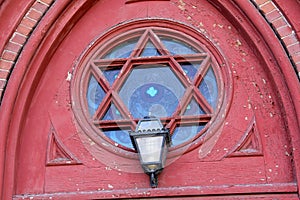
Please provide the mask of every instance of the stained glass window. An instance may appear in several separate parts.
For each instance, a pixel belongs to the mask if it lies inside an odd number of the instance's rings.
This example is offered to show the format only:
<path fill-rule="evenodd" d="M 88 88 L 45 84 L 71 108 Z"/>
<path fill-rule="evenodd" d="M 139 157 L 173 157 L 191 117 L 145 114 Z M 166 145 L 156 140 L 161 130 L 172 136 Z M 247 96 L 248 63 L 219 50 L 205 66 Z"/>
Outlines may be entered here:
<path fill-rule="evenodd" d="M 164 28 L 146 27 L 135 32 L 131 30 L 127 40 L 124 32 L 121 40 L 112 38 L 104 43 L 105 48 L 99 50 L 96 54 L 91 56 L 86 71 L 88 80 L 83 87 L 86 92 L 85 97 L 87 108 L 87 116 L 102 134 L 110 140 L 112 144 L 119 147 L 133 149 L 128 133 L 129 130 L 134 130 L 138 121 L 146 116 L 154 116 L 160 118 L 166 127 L 170 127 L 173 147 L 189 143 L 203 135 L 206 127 L 218 109 L 220 94 L 218 72 L 210 54 L 197 42 L 188 35 L 183 33 L 180 37 L 170 29 Z"/>

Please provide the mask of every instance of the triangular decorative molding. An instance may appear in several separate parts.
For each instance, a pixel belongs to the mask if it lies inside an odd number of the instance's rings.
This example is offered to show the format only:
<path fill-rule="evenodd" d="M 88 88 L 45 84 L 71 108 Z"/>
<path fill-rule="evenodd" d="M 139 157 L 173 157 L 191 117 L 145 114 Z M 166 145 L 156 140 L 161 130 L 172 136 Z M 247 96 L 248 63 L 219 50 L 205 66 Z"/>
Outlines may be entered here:
<path fill-rule="evenodd" d="M 49 166 L 66 165 L 70 165 L 83 164 L 66 148 L 58 137 L 56 132 L 52 124 L 51 124 L 48 142 L 47 151 L 47 156 L 46 165 Z"/>
<path fill-rule="evenodd" d="M 260 138 L 256 125 L 255 118 L 254 116 L 248 129 L 243 136 L 236 146 L 235 146 L 231 152 L 228 157 L 243 156 L 259 156 L 263 155 L 262 151 L 262 147 Z"/>

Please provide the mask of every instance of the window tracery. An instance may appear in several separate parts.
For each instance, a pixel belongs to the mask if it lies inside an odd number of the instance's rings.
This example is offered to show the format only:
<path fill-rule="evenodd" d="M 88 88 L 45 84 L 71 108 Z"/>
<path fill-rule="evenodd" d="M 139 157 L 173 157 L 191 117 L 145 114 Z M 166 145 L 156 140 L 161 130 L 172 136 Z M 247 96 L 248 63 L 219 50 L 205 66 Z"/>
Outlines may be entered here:
<path fill-rule="evenodd" d="M 98 45 L 82 67 L 80 86 L 81 101 L 83 106 L 83 112 L 87 119 L 96 129 L 98 134 L 114 145 L 129 150 L 133 149 L 128 133 L 129 130 L 134 130 L 139 119 L 149 115 L 159 117 L 165 126 L 170 129 L 173 147 L 185 145 L 202 136 L 209 125 L 211 120 L 217 111 L 222 98 L 220 92 L 222 78 L 220 78 L 216 63 L 213 57 L 202 44 L 187 34 L 169 28 L 157 27 L 153 26 L 149 27 L 145 27 L 129 30 Z"/>

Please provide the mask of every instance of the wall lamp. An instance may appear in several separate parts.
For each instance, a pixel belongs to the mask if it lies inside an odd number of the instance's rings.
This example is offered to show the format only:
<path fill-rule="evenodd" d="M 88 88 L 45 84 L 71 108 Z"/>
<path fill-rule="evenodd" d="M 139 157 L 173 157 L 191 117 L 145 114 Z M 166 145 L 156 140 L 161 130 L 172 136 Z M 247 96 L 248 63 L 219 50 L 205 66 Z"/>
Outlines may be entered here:
<path fill-rule="evenodd" d="M 153 117 L 145 117 L 139 121 L 135 131 L 131 131 L 129 132 L 132 143 L 135 149 L 138 153 L 141 165 L 145 173 L 150 176 L 150 185 L 154 188 L 158 186 L 158 182 L 157 178 L 158 174 L 162 171 L 164 167 L 168 149 L 170 145 L 171 141 L 169 130 L 164 128 L 159 118 Z"/>

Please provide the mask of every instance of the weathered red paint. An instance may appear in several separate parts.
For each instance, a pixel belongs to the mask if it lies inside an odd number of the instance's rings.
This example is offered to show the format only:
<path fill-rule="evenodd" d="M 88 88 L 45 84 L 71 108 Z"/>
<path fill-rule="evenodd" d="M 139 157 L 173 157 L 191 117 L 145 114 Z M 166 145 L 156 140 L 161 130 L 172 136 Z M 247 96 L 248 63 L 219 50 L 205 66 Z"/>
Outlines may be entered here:
<path fill-rule="evenodd" d="M 220 133 L 223 140 L 217 142 L 207 155 L 203 155 L 196 150 L 192 151 L 169 165 L 159 177 L 161 187 L 156 189 L 148 189 L 148 177 L 142 173 L 124 173 L 107 167 L 96 159 L 82 146 L 72 113 L 69 95 L 69 83 L 66 79 L 67 73 L 71 71 L 81 53 L 91 40 L 110 26 L 129 19 L 151 17 L 160 17 L 176 19 L 196 26 L 200 16 L 190 16 L 195 8 L 187 4 L 168 4 L 171 2 L 143 2 L 128 4 L 126 8 L 122 3 L 111 3 L 99 2 L 93 7 L 91 1 L 83 1 L 56 3 L 48 15 L 42 20 L 34 35 L 26 45 L 8 85 L 8 89 L 1 106 L 0 122 L 1 144 L 1 151 L 6 153 L 0 158 L 4 160 L 4 173 L 2 199 L 20 199 L 33 197 L 37 199 L 54 198 L 71 199 L 145 197 L 186 196 L 211 195 L 216 194 L 236 195 L 227 198 L 245 198 L 239 195 L 254 193 L 247 199 L 262 198 L 276 198 L 297 199 L 297 185 L 295 178 L 299 181 L 299 127 L 297 119 L 299 119 L 299 84 L 294 84 L 297 80 L 291 69 L 289 61 L 269 29 L 265 29 L 257 12 L 248 8 L 249 3 L 235 3 L 246 12 L 247 17 L 229 1 L 213 1 L 229 21 L 206 21 L 205 28 L 213 40 L 219 43 L 222 50 L 232 71 L 235 93 L 231 107 L 235 111 L 229 113 L 226 119 L 228 123 Z M 227 158 L 230 152 L 226 152 L 225 147 L 237 145 L 239 137 L 234 137 L 230 134 L 243 135 L 243 129 L 254 114 L 261 138 L 264 156 L 240 157 Z M 46 166 L 48 135 L 52 123 L 60 140 L 83 164 L 68 166 Z M 226 49 L 228 36 L 222 27 L 236 27 L 244 33 L 244 39 L 237 31 L 232 34 L 240 40 L 232 40 L 232 49 Z M 97 9 L 103 10 L 103 16 L 112 15 L 110 8 L 115 8 L 115 17 L 99 22 Z M 138 166 L 138 161 L 118 157 L 127 161 L 131 167 Z M 249 106 L 245 101 L 249 96 L 254 110 L 248 110 L 244 108 Z M 89 32 L 79 30 L 82 25 L 90 27 Z M 257 25 L 259 32 L 253 29 L 252 23 Z M 276 120 L 265 120 L 272 115 Z M 176 6 L 180 9 L 175 12 L 171 10 Z M 294 159 L 294 166 L 291 165 L 290 158 Z M 247 65 L 253 65 L 254 69 L 248 68 Z M 268 97 L 260 100 L 260 95 Z M 244 54 L 247 63 L 242 60 Z M 264 196 L 254 194 L 264 193 Z M 99 27 L 93 27 L 98 23 Z M 278 122 L 284 121 L 284 125 Z M 277 195 L 271 193 L 282 193 Z"/>

